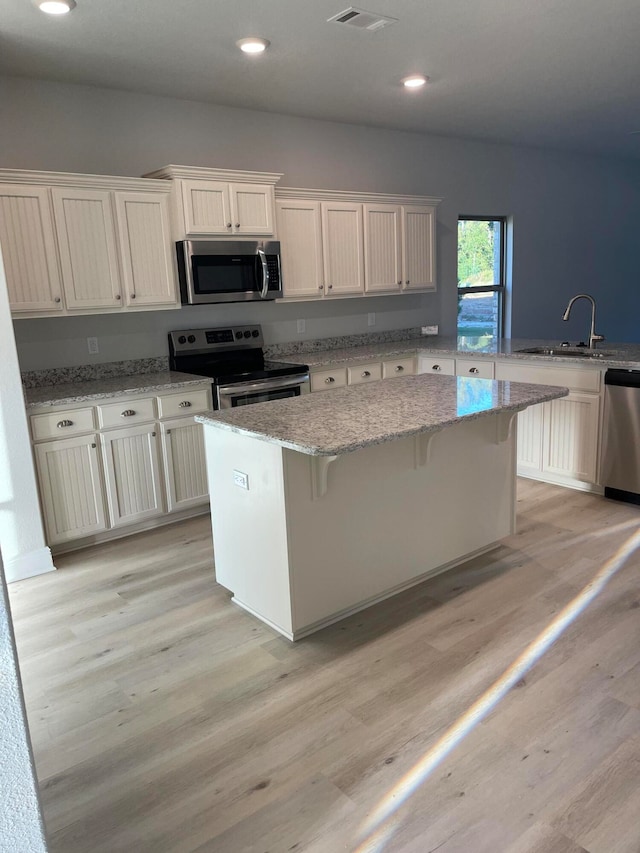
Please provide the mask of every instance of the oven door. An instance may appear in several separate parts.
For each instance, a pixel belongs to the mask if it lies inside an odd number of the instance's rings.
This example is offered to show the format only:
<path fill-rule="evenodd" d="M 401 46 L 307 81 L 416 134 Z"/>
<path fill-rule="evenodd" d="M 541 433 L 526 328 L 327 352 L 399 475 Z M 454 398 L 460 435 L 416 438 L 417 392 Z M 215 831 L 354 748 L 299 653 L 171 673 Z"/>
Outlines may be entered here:
<path fill-rule="evenodd" d="M 257 403 L 294 397 L 309 392 L 309 374 L 304 374 L 293 377 L 283 377 L 216 386 L 216 399 L 219 409 L 227 409 Z"/>

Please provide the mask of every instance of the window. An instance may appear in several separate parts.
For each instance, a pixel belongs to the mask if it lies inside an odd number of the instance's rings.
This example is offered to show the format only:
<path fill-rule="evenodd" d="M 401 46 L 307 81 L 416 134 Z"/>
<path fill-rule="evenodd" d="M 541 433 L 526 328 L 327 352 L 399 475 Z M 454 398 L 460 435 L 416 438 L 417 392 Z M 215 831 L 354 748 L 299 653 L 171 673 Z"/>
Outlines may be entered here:
<path fill-rule="evenodd" d="M 505 290 L 505 239 L 506 217 L 463 216 L 458 220 L 458 312 L 457 333 L 459 337 L 479 337 L 484 339 L 480 345 L 486 343 L 486 339 L 500 337 L 503 333 L 504 296 Z"/>

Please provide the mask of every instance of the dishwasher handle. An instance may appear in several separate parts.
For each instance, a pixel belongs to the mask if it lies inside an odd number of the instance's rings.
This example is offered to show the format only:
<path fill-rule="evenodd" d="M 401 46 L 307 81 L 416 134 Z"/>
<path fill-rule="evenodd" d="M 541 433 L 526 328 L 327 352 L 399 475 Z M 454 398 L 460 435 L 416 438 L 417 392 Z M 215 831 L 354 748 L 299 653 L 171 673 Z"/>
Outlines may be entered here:
<path fill-rule="evenodd" d="M 609 369 L 605 374 L 605 385 L 636 388 L 640 388 L 640 370 L 628 369 Z"/>

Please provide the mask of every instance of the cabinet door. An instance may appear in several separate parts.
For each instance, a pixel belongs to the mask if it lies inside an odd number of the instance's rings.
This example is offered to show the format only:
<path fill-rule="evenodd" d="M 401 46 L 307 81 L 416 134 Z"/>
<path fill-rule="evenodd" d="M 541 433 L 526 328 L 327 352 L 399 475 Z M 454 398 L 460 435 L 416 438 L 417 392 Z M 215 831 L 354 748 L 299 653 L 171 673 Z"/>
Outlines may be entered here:
<path fill-rule="evenodd" d="M 162 438 L 163 461 L 167 490 L 168 513 L 196 505 L 206 503 L 208 499 L 208 491 L 203 429 L 203 425 L 188 417 L 167 421 L 161 425 Z"/>
<path fill-rule="evenodd" d="M 65 542 L 105 530 L 107 526 L 104 505 L 100 466 L 95 434 L 51 441 L 35 445 L 34 450 L 48 545 Z"/>
<path fill-rule="evenodd" d="M 541 471 L 542 467 L 543 439 L 543 429 L 545 409 L 548 404 L 545 403 L 529 407 L 518 414 L 517 419 L 517 461 L 518 469 L 528 469 L 532 471 Z"/>
<path fill-rule="evenodd" d="M 404 289 L 408 290 L 419 289 L 427 289 L 434 290 L 436 286 L 435 277 L 435 209 L 430 206 L 403 206 L 402 210 L 403 252 L 403 275 Z"/>
<path fill-rule="evenodd" d="M 58 265 L 55 234 L 48 191 L 46 187 L 0 184 L 0 241 L 11 309 L 13 313 L 32 311 L 59 311 L 63 309 L 61 280 Z"/>
<path fill-rule="evenodd" d="M 398 292 L 402 286 L 401 249 L 401 206 L 383 204 L 377 205 L 365 204 L 363 207 L 364 221 L 365 292 Z"/>
<path fill-rule="evenodd" d="M 230 206 L 229 185 L 225 182 L 220 182 L 204 180 L 183 180 L 181 184 L 186 236 L 232 234 L 232 215 Z"/>
<path fill-rule="evenodd" d="M 116 527 L 137 522 L 162 513 L 163 508 L 158 449 L 155 423 L 129 428 L 105 431 L 101 436 L 111 525 Z"/>
<path fill-rule="evenodd" d="M 169 223 L 169 196 L 160 194 L 139 192 L 115 192 L 115 198 L 120 258 L 123 279 L 124 301 L 130 307 L 150 305 L 177 305 L 178 301 L 173 262 L 172 246 Z"/>
<path fill-rule="evenodd" d="M 276 205 L 278 235 L 281 245 L 281 258 L 284 297 L 319 297 L 323 292 L 322 240 L 320 203 L 315 201 L 277 200 Z"/>
<path fill-rule="evenodd" d="M 111 206 L 111 194 L 107 191 L 54 187 L 52 193 L 66 303 L 68 309 L 116 308 L 122 305 L 114 223 Z"/>
<path fill-rule="evenodd" d="M 233 234 L 271 236 L 274 232 L 274 191 L 272 185 L 250 184 L 239 183 L 241 184 L 230 184 Z"/>
<path fill-rule="evenodd" d="M 594 484 L 597 480 L 597 458 L 599 415 L 599 395 L 572 392 L 566 397 L 551 401 L 546 405 L 543 450 L 543 470 L 553 474 L 558 474 Z"/>
<path fill-rule="evenodd" d="M 362 205 L 342 202 L 321 202 L 323 234 L 323 251 L 325 294 L 329 296 L 335 296 L 364 293 Z"/>

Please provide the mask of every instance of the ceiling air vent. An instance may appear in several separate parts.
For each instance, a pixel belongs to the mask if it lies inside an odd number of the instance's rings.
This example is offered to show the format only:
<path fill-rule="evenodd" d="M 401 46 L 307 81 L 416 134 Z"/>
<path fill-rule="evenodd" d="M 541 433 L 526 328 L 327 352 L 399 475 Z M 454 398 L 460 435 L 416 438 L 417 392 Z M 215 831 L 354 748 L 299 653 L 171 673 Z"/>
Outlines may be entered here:
<path fill-rule="evenodd" d="M 349 25 L 361 29 L 365 29 L 371 31 L 376 31 L 392 24 L 397 23 L 398 19 L 381 15 L 352 7 L 349 8 L 334 16 L 328 19 L 328 22 L 332 22 Z"/>

